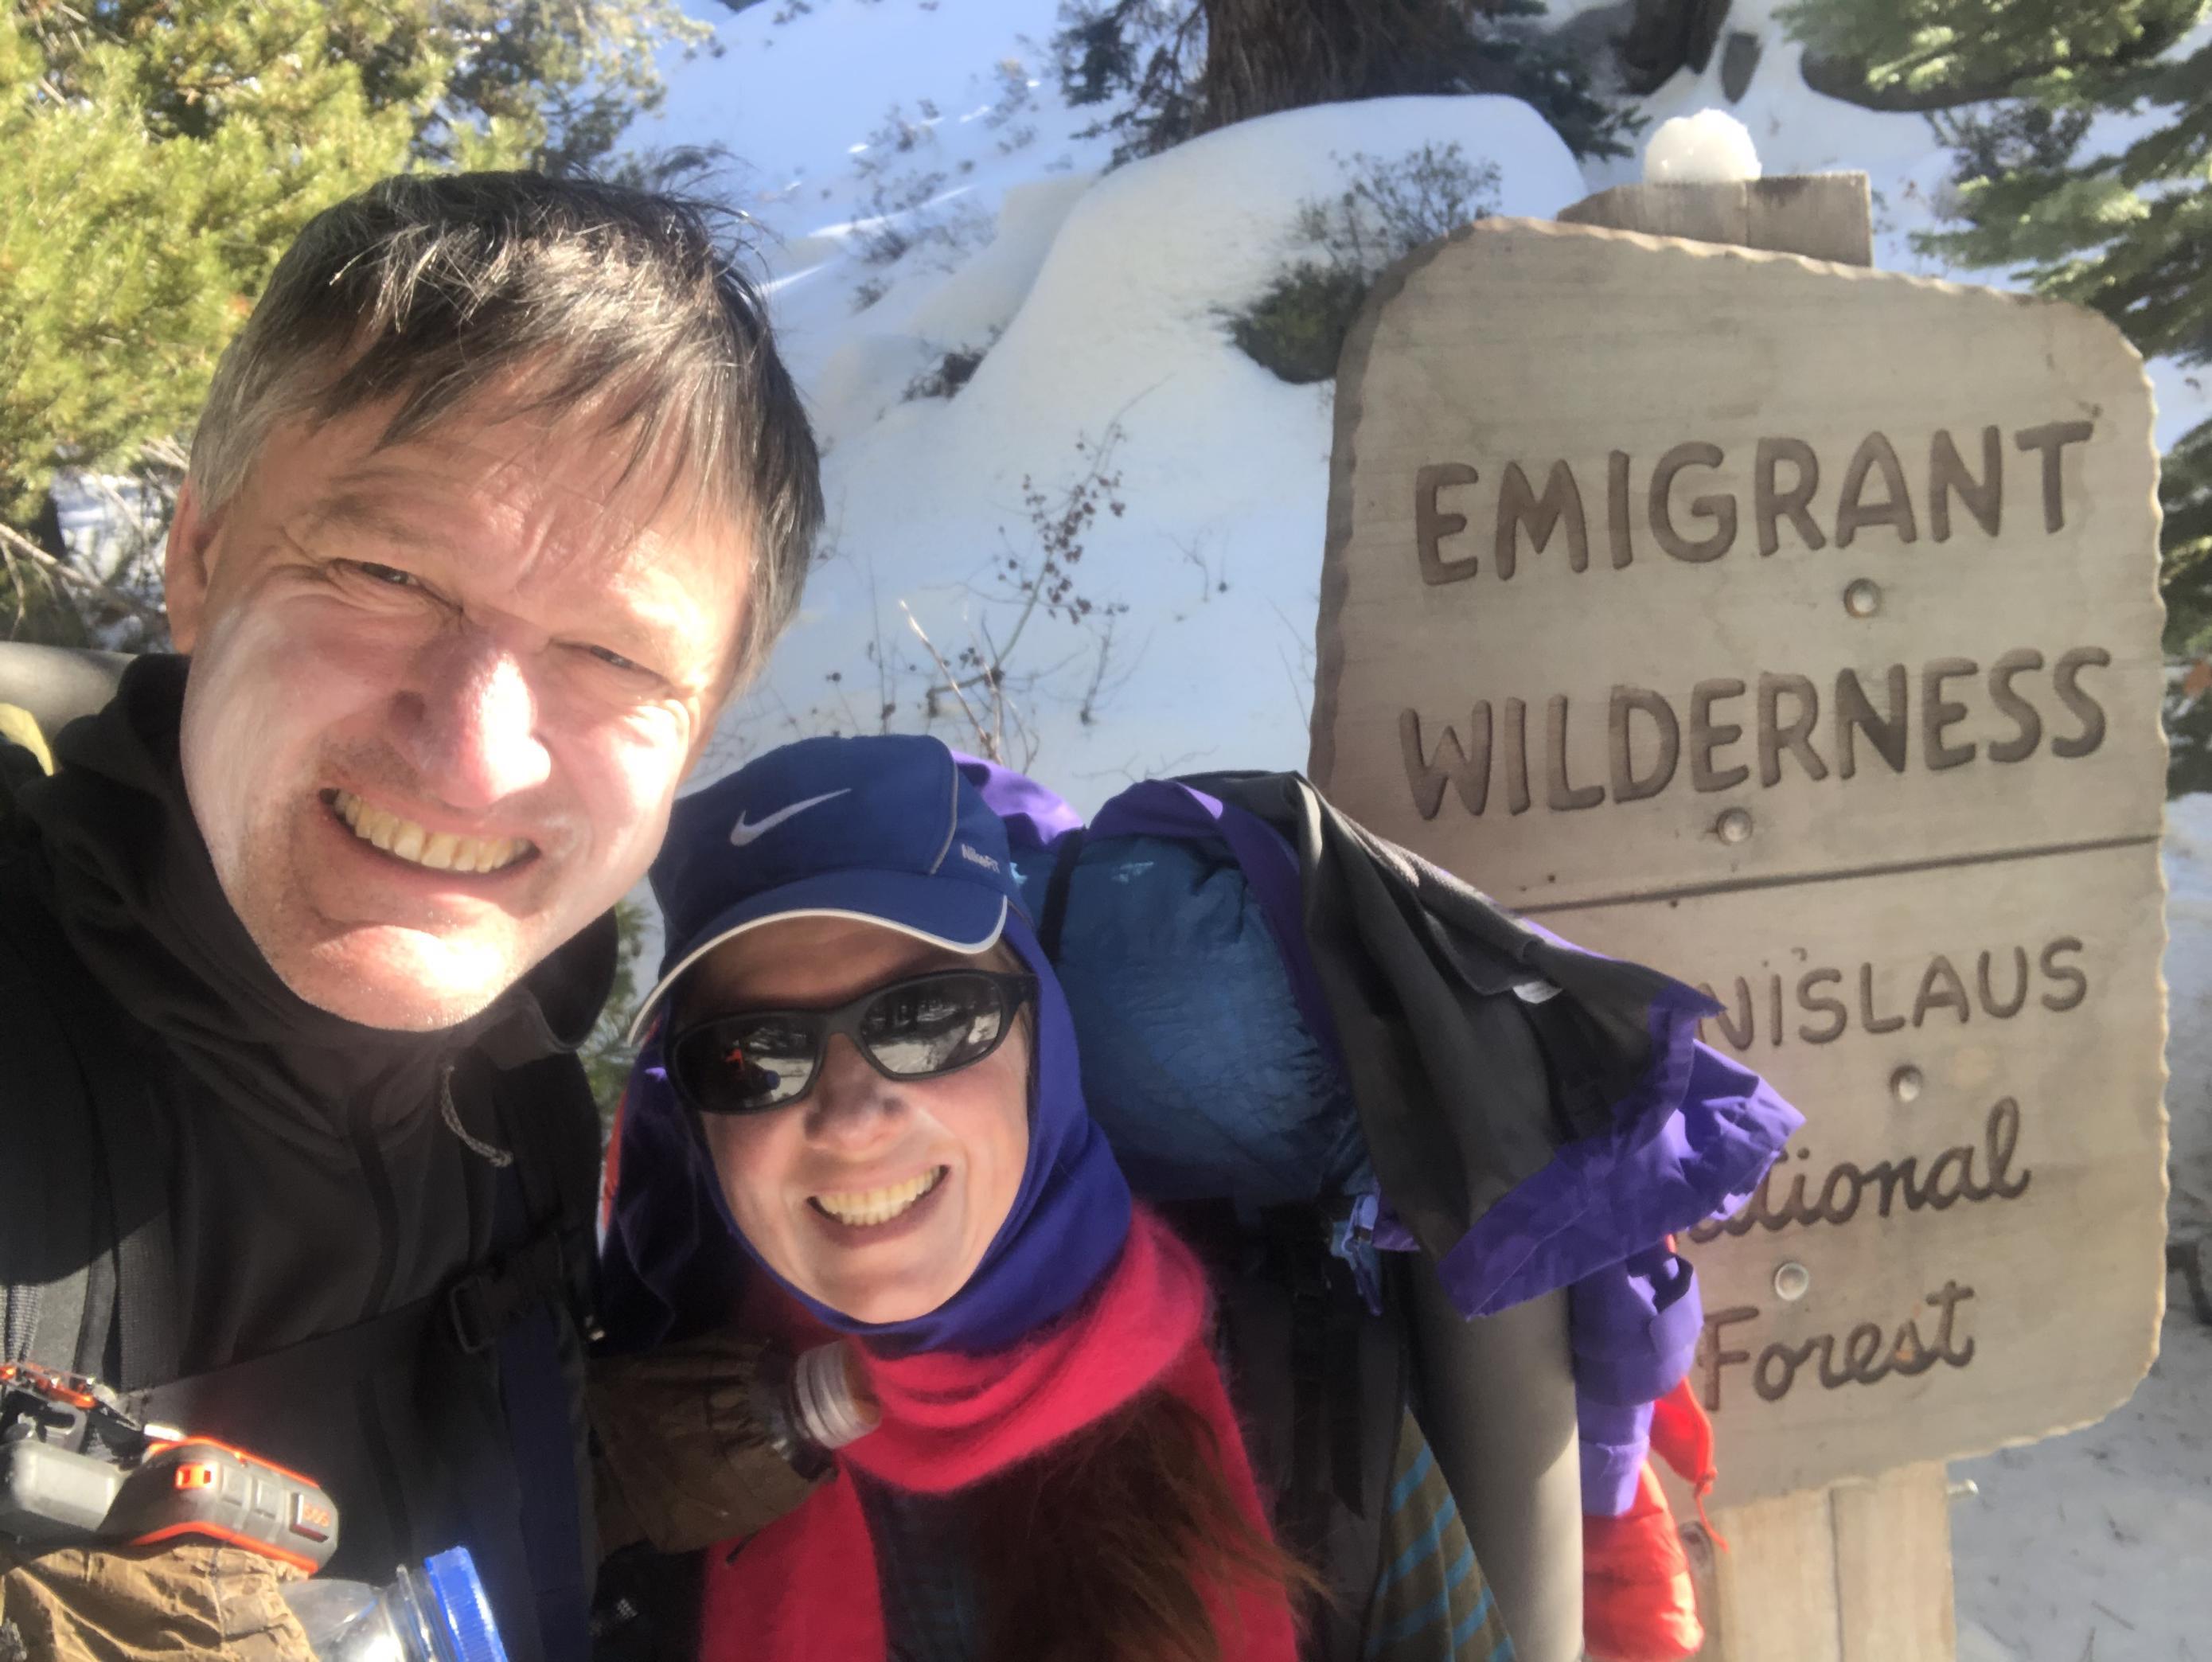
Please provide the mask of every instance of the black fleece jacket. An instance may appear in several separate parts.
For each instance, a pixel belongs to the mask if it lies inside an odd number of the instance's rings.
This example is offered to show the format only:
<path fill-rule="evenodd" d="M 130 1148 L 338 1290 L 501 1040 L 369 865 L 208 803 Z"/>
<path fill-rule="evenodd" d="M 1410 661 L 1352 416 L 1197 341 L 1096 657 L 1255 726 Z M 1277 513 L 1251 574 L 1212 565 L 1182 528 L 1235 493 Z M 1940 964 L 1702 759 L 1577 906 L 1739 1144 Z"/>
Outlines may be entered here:
<path fill-rule="evenodd" d="M 573 1050 L 589 1031 L 611 983 L 615 934 L 605 918 L 559 950 L 477 1018 L 443 1032 L 400 1033 L 364 1027 L 306 1004 L 276 977 L 223 896 L 185 796 L 177 753 L 186 660 L 155 656 L 134 662 L 106 709 L 67 727 L 54 742 L 56 774 L 20 787 L 14 805 L 33 833 L 50 904 L 71 951 L 118 1007 L 113 1039 L 150 1095 L 173 1245 L 178 1371 L 186 1377 L 230 1367 L 421 1302 L 514 1246 L 529 1223 L 495 1160 L 498 1150 L 534 1142 L 515 1133 L 518 1115 L 555 1117 L 568 1148 L 596 1148 L 596 1120 Z M 373 1360 L 351 1378 L 299 1387 L 331 1401 L 247 1411 L 312 1475 L 348 1474 L 342 1538 L 364 1554 L 415 1555 L 477 1532 L 518 1491 L 512 1471 L 471 1477 L 455 1465 L 513 1464 L 479 1445 L 504 1441 L 507 1387 L 489 1359 L 459 1355 L 434 1320 L 392 1339 L 413 1354 Z M 0 1071 L 0 1129 L 15 1148 L 35 1148 L 42 1105 L 21 1099 Z M 514 1652 L 536 1654 L 523 1615 L 502 1610 Z M 380 1580 L 391 1562 L 353 1564 Z M 21 1269 L 0 1263 L 0 1282 L 22 1279 Z M 573 1330 L 563 1330 L 562 1361 L 576 1351 Z M 477 1556 L 514 1555 L 491 1543 Z"/>

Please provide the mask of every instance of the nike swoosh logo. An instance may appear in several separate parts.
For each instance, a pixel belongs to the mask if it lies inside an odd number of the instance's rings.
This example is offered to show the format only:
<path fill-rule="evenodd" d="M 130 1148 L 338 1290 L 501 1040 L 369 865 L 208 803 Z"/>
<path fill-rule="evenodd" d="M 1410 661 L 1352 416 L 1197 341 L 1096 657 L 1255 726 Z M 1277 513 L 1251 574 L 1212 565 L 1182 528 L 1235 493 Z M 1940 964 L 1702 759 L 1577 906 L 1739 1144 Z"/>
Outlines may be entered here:
<path fill-rule="evenodd" d="M 749 823 L 743 813 L 730 831 L 729 841 L 733 847 L 745 847 L 769 831 L 802 812 L 849 793 L 850 787 L 788 805 L 757 822 Z"/>

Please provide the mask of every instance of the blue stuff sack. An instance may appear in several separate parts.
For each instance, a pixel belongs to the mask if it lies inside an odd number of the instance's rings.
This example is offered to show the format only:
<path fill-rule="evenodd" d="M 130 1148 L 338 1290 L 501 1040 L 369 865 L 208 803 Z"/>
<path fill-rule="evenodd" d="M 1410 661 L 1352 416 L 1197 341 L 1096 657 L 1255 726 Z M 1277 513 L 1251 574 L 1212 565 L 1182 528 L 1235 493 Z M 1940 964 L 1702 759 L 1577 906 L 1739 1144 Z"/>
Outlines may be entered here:
<path fill-rule="evenodd" d="M 1064 922 L 1054 964 L 1079 1034 L 1085 1096 L 1138 1196 L 1163 1202 L 1231 1196 L 1258 1206 L 1323 1198 L 1370 1183 L 1358 1120 L 1342 1072 L 1301 1014 L 1277 941 L 1244 871 L 1219 841 L 1123 835 L 1085 842 L 1065 880 Z M 1033 916 L 1044 916 L 1054 861 L 1048 851 L 1016 858 Z"/>

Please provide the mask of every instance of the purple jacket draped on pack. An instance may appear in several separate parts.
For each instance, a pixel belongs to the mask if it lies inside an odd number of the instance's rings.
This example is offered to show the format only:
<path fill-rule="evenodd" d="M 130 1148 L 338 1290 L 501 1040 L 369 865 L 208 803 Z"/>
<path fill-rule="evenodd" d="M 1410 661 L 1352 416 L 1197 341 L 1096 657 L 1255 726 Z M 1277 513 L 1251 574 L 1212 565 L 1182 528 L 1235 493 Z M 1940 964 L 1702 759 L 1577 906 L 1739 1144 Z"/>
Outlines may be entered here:
<path fill-rule="evenodd" d="M 1650 1052 L 1633 1088 L 1611 1107 L 1611 1129 L 1560 1146 L 1551 1162 L 1478 1218 L 1438 1264 L 1448 1288 L 1468 1315 L 1486 1314 L 1566 1286 L 1587 1511 L 1617 1516 L 1633 1497 L 1648 1443 L 1652 1404 L 1687 1374 L 1703 1324 L 1694 1269 L 1670 1248 L 1669 1237 L 1710 1216 L 1728 1215 L 1746 1202 L 1802 1118 L 1761 1077 L 1696 1040 L 1697 1022 L 1717 1008 L 1706 995 L 1675 983 L 1650 999 L 1644 1020 Z M 1007 819 L 1013 848 L 1046 849 L 1072 832 L 1091 839 L 1148 837 L 1218 841 L 1243 872 L 1276 941 L 1300 1013 L 1322 1047 L 1343 1060 L 1302 918 L 1301 872 L 1292 848 L 1272 825 L 1190 782 L 1145 781 L 1109 801 L 1087 828 L 1062 800 L 1024 776 L 987 762 L 968 763 L 992 805 Z M 1373 1233 L 1377 1245 L 1406 1249 L 1417 1244 L 1392 1215 L 1386 1192 Z M 1529 935 L 1561 953 L 1596 960 L 1548 930 L 1520 922 Z"/>

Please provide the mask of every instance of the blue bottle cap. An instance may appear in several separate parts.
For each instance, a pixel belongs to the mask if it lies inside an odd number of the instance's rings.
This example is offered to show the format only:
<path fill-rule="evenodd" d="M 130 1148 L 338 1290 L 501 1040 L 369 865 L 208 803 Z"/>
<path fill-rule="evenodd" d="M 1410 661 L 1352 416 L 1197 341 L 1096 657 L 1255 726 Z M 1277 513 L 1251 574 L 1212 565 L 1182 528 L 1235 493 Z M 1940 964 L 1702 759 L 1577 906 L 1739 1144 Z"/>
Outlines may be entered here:
<path fill-rule="evenodd" d="M 425 1559 L 424 1570 L 445 1639 L 450 1643 L 455 1662 L 508 1662 L 481 1578 L 466 1548 L 458 1546 Z"/>

